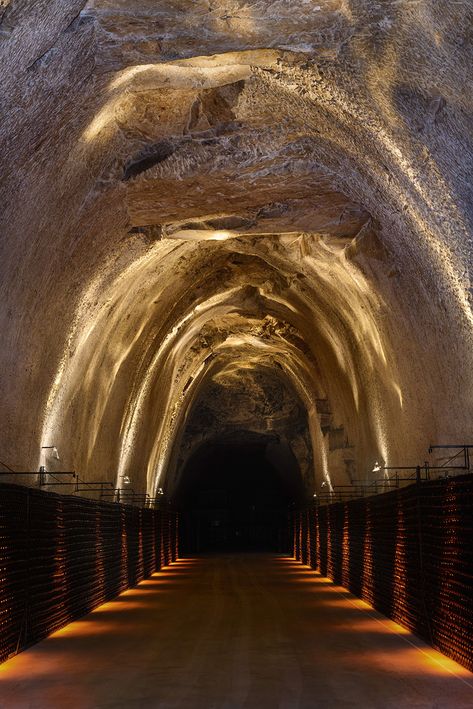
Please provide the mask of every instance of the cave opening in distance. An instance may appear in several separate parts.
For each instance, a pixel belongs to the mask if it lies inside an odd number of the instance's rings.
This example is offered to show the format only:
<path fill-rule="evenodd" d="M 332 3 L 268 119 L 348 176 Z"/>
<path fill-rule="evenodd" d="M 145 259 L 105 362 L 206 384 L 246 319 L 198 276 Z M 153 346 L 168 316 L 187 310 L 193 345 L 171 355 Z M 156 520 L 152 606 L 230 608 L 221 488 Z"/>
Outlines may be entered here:
<path fill-rule="evenodd" d="M 183 468 L 175 500 L 182 512 L 180 530 L 182 554 L 219 551 L 260 551 L 287 552 L 287 525 L 288 513 L 292 506 L 301 503 L 304 497 L 304 487 L 298 464 L 289 446 L 273 437 L 256 436 L 249 433 L 245 436 L 226 437 L 204 443 L 193 454 Z"/>

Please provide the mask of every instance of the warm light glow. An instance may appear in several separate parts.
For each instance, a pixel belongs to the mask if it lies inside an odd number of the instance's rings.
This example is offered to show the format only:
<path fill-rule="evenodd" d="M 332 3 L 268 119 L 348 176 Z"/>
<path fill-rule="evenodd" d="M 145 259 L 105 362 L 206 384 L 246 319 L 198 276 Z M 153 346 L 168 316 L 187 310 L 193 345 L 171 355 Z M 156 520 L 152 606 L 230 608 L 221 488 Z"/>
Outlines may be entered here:
<path fill-rule="evenodd" d="M 420 662 L 425 671 L 436 674 L 451 674 L 466 682 L 473 689 L 472 675 L 468 670 L 439 652 L 427 646 L 407 629 L 395 622 L 382 616 L 374 610 L 372 606 L 364 600 L 354 597 L 343 588 L 335 585 L 331 579 L 324 577 L 299 563 L 287 563 L 283 566 L 291 568 L 298 567 L 307 569 L 296 582 L 304 584 L 308 582 L 323 587 L 325 596 L 316 596 L 318 602 L 325 606 L 348 610 L 352 608 L 360 611 L 366 616 L 350 622 L 350 626 L 354 632 L 393 634 L 401 636 L 407 644 L 406 648 L 402 650 L 402 656 L 397 652 L 394 658 L 392 649 L 386 651 L 386 659 L 390 662 L 405 662 L 407 667 L 414 666 Z M 376 656 L 377 660 L 382 660 L 384 656 L 381 650 Z M 314 590 L 315 595 L 320 593 Z"/>
<path fill-rule="evenodd" d="M 119 111 L 123 121 L 123 115 L 133 111 L 133 101 L 129 100 L 131 94 L 136 94 L 136 101 L 142 91 L 157 91 L 171 88 L 191 89 L 197 87 L 202 89 L 229 84 L 249 78 L 252 73 L 251 67 L 243 64 L 238 64 L 194 67 L 189 65 L 167 62 L 163 65 L 159 64 L 141 65 L 128 67 L 116 74 L 109 84 L 109 98 L 97 113 L 82 134 L 82 139 L 87 143 L 92 143 L 100 138 L 102 141 L 111 139 L 114 131 L 118 130 L 118 126 L 114 119 Z"/>
<path fill-rule="evenodd" d="M 167 235 L 166 238 L 175 240 L 196 241 L 224 241 L 233 237 L 240 236 L 239 232 L 234 232 L 223 230 L 203 230 L 187 229 L 185 230 L 178 230 Z"/>
<path fill-rule="evenodd" d="M 157 327 L 166 314 L 157 315 L 157 306 L 166 295 L 166 284 L 180 262 L 195 258 L 201 244 L 167 238 L 153 244 L 113 278 L 106 278 L 108 263 L 104 267 L 103 276 L 90 284 L 83 298 L 50 394 L 44 420 L 43 437 L 61 439 L 74 410 L 79 421 L 78 436 L 68 436 L 68 453 L 75 466 L 95 472 L 97 456 L 103 455 L 104 431 L 114 431 L 119 448 L 116 487 L 125 475 L 133 478 L 133 487 L 143 487 L 151 497 L 163 486 L 172 497 L 172 488 L 164 476 L 172 476 L 177 442 L 188 413 L 210 377 L 225 379 L 232 369 L 236 383 L 243 369 L 256 370 L 266 363 L 274 368 L 277 363 L 307 408 L 310 440 L 314 457 L 312 475 L 315 487 L 323 480 L 331 491 L 332 481 L 342 474 L 339 452 L 330 449 L 329 438 L 321 432 L 321 418 L 313 402 L 319 396 L 332 400 L 340 420 L 345 420 L 348 445 L 356 438 L 356 427 L 363 420 L 363 440 L 377 449 L 387 462 L 393 434 L 387 427 L 387 416 L 401 410 L 400 387 L 391 361 L 386 357 L 387 343 L 375 314 L 381 305 L 373 287 L 359 269 L 341 253 L 315 234 L 310 251 L 300 263 L 300 252 L 277 236 L 271 238 L 286 248 L 284 269 L 303 271 L 318 285 L 317 297 L 304 294 L 291 274 L 285 292 L 275 289 L 270 277 L 251 285 L 251 295 L 244 283 L 226 282 L 221 290 L 196 298 L 174 319 L 165 333 Z M 202 230 L 204 236 L 224 240 L 214 249 L 226 249 L 225 240 L 237 233 L 225 230 Z M 302 342 L 315 341 L 307 351 L 282 332 L 288 326 Z M 276 275 L 281 267 L 277 255 L 264 255 L 268 266 Z M 205 345 L 200 333 L 213 328 L 212 345 Z M 91 402 L 87 412 L 72 405 L 79 400 Z M 336 313 L 343 323 L 338 329 L 329 325 Z M 252 253 L 256 246 L 239 244 L 238 249 Z M 141 473 L 137 479 L 134 468 L 138 456 Z M 152 426 L 153 437 L 142 435 L 148 425 Z M 133 374 L 132 381 L 125 375 L 130 366 Z M 356 358 L 360 356 L 365 364 L 361 370 Z M 323 373 L 329 371 L 333 374 L 328 382 Z M 183 229 L 175 234 L 190 234 L 191 230 Z M 359 415 L 362 402 L 367 413 Z M 111 405 L 119 399 L 121 409 Z M 351 345 L 352 336 L 360 353 Z M 82 451 L 75 450 L 80 439 Z"/>

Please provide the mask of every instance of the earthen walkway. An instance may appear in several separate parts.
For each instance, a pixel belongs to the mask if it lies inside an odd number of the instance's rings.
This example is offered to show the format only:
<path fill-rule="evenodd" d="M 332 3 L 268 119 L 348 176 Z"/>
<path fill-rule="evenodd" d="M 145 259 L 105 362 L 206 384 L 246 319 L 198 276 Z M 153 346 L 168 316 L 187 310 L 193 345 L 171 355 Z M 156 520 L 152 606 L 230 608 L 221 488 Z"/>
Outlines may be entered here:
<path fill-rule="evenodd" d="M 32 648 L 0 666 L 0 708 L 5 709 L 87 709 L 97 708 L 276 709 L 310 708 L 333 709 L 471 709 L 473 705 L 473 675 L 436 652 L 340 588 L 290 559 L 264 554 L 205 556 L 181 561 Z"/>

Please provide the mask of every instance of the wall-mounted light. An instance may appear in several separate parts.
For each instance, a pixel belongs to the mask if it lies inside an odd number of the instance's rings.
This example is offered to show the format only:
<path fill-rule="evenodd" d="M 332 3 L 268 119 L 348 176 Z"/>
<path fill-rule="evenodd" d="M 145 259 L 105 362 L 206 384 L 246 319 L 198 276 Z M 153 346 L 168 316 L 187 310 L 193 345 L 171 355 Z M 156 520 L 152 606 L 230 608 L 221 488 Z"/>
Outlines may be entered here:
<path fill-rule="evenodd" d="M 131 484 L 131 480 L 129 476 L 125 474 L 126 475 L 122 475 L 121 477 L 124 485 L 128 485 Z"/>
<path fill-rule="evenodd" d="M 156 495 L 160 495 L 160 496 L 164 495 L 164 492 L 162 487 L 158 487 L 156 491 Z"/>
<path fill-rule="evenodd" d="M 57 447 L 52 445 L 48 446 L 44 446 L 40 447 L 44 450 L 44 449 L 48 449 L 52 451 L 52 457 L 56 459 L 56 460 L 60 460 L 60 459 Z"/>
<path fill-rule="evenodd" d="M 194 229 L 180 229 L 173 232 L 166 234 L 166 238 L 189 241 L 223 241 L 233 237 L 238 237 L 241 233 L 226 230 Z"/>
<path fill-rule="evenodd" d="M 377 460 L 374 466 L 372 471 L 373 473 L 377 473 L 381 471 L 383 469 Z"/>

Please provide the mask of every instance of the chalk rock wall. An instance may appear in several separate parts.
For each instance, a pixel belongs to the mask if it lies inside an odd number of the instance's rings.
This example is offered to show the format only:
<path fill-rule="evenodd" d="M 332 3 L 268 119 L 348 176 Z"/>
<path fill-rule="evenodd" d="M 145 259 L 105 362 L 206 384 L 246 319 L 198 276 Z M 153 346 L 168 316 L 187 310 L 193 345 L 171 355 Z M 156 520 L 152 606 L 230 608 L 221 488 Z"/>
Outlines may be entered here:
<path fill-rule="evenodd" d="M 411 464 L 424 460 L 428 444 L 469 438 L 472 407 L 471 200 L 471 3 L 348 0 L 242 1 L 59 0 L 0 3 L 0 61 L 2 105 L 0 303 L 2 386 L 0 426 L 0 459 L 16 469 L 75 468 L 86 479 L 107 479 L 120 486 L 125 474 L 141 492 L 175 488 L 182 456 L 207 435 L 203 423 L 211 401 L 213 429 L 261 431 L 275 425 L 298 458 L 310 495 L 323 485 L 369 479 L 374 463 Z M 57 445 L 62 461 L 45 457 L 42 445 Z M 231 401 L 239 401 L 246 420 L 231 413 Z"/>

